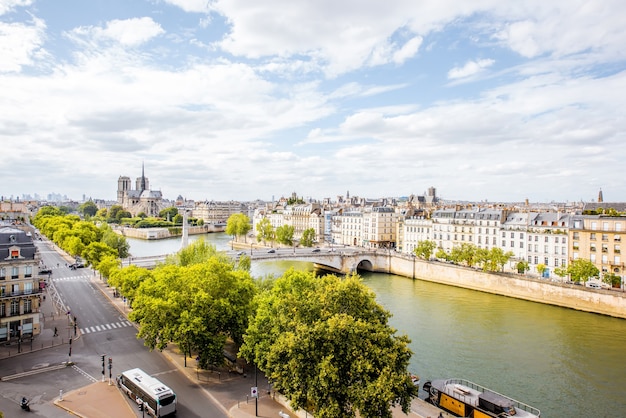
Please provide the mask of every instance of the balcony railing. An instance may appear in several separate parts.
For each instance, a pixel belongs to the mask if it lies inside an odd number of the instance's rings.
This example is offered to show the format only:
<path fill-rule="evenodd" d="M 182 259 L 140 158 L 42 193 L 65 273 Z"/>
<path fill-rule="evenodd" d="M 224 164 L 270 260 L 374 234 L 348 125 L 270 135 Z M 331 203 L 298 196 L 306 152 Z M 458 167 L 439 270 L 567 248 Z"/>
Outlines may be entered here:
<path fill-rule="evenodd" d="M 0 293 L 0 298 L 6 298 L 15 297 L 26 296 L 37 295 L 43 292 L 42 291 L 41 289 L 37 288 L 38 289 L 27 290 L 25 291 L 23 290 L 11 292 L 7 292 L 7 291 Z"/>

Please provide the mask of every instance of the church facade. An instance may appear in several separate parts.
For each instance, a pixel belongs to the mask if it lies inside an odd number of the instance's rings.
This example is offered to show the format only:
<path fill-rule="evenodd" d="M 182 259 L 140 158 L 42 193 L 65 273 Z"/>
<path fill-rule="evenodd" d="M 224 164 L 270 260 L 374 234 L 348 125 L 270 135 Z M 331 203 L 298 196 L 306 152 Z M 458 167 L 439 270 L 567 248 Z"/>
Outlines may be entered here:
<path fill-rule="evenodd" d="M 117 203 L 134 216 L 143 212 L 149 217 L 158 216 L 159 212 L 164 209 L 166 205 L 163 199 L 161 191 L 154 190 L 150 190 L 149 185 L 149 181 L 145 174 L 143 164 L 141 177 L 138 177 L 135 182 L 135 188 L 133 189 L 130 177 L 126 176 L 120 176 L 118 180 L 117 197 Z"/>

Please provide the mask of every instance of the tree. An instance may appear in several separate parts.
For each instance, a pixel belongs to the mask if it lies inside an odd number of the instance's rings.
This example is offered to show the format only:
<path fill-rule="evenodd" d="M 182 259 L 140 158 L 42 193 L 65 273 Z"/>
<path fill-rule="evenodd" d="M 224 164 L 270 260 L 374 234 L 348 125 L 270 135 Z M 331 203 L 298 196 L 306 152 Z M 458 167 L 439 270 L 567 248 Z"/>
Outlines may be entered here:
<path fill-rule="evenodd" d="M 590 261 L 585 259 L 577 259 L 568 265 L 567 271 L 571 278 L 575 282 L 582 282 L 584 283 L 593 277 L 597 277 L 599 275 L 599 271 L 597 267 Z"/>
<path fill-rule="evenodd" d="M 78 207 L 78 212 L 82 214 L 86 217 L 92 217 L 97 214 L 98 209 L 96 205 L 93 201 L 89 200 Z"/>
<path fill-rule="evenodd" d="M 273 226 L 268 218 L 263 218 L 259 223 L 258 221 L 256 228 L 258 233 L 257 236 L 257 241 L 263 240 L 264 244 L 268 241 L 273 241 L 275 235 Z"/>
<path fill-rule="evenodd" d="M 448 261 L 450 260 L 449 255 L 443 248 L 439 248 L 436 253 L 435 256 L 436 258 L 440 260 Z"/>
<path fill-rule="evenodd" d="M 489 250 L 488 254 L 488 258 L 490 265 L 494 268 L 489 271 L 503 271 L 505 265 L 514 255 L 514 253 L 510 251 L 506 252 L 498 247 L 494 247 Z"/>
<path fill-rule="evenodd" d="M 620 287 L 621 283 L 621 277 L 613 273 L 605 273 L 602 278 L 602 281 L 607 284 L 608 284 L 612 287 Z"/>
<path fill-rule="evenodd" d="M 88 263 L 96 267 L 102 259 L 107 256 L 113 257 L 117 257 L 117 249 L 112 248 L 105 244 L 100 242 L 92 242 L 85 248 L 83 252 L 83 256 Z"/>
<path fill-rule="evenodd" d="M 426 240 L 418 242 L 416 247 L 414 251 L 415 255 L 422 259 L 429 260 L 434 251 L 436 247 L 436 243 L 433 241 Z"/>
<path fill-rule="evenodd" d="M 315 230 L 312 228 L 308 228 L 303 231 L 300 241 L 300 244 L 305 247 L 312 247 L 316 241 L 316 237 Z"/>
<path fill-rule="evenodd" d="M 243 236 L 245 237 L 252 228 L 249 217 L 242 213 L 237 213 L 230 216 L 227 221 L 225 232 L 229 235 L 233 236 L 234 240 L 238 241 L 238 237 Z"/>
<path fill-rule="evenodd" d="M 292 225 L 281 225 L 276 230 L 276 238 L 278 242 L 285 245 L 292 246 L 293 244 L 293 240 L 295 229 Z"/>
<path fill-rule="evenodd" d="M 407 369 L 411 354 L 407 336 L 397 336 L 388 323 L 390 314 L 376 302 L 374 293 L 361 283 L 357 276 L 340 279 L 335 276 L 315 277 L 314 273 L 290 270 L 275 282 L 272 289 L 259 295 L 256 301 L 258 307 L 246 332 L 240 354 L 250 362 L 254 362 L 274 383 L 274 387 L 287 397 L 295 409 L 306 408 L 317 417 L 354 417 L 357 413 L 362 417 L 392 417 L 391 406 L 400 405 L 405 413 L 409 412 L 411 398 L 417 394 L 417 389 L 412 383 Z"/>
<path fill-rule="evenodd" d="M 109 246 L 117 251 L 117 257 L 122 258 L 128 257 L 129 253 L 130 245 L 127 241 L 125 237 L 116 233 L 109 228 L 104 234 L 102 238 L 102 242 Z"/>
<path fill-rule="evenodd" d="M 163 218 L 170 221 L 173 221 L 174 217 L 180 213 L 176 207 L 170 207 L 165 209 L 164 209 L 159 212 L 159 217 Z"/>
<path fill-rule="evenodd" d="M 137 337 L 142 339 L 149 348 L 162 350 L 170 342 L 176 343 L 188 353 L 194 350 L 198 352 L 200 367 L 206 368 L 224 363 L 223 351 L 226 340 L 230 338 L 237 344 L 241 344 L 248 319 L 252 313 L 252 301 L 255 294 L 254 282 L 247 271 L 233 269 L 232 262 L 226 263 L 218 257 L 212 257 L 205 262 L 186 266 L 170 265 L 158 266 L 140 285 L 132 305 L 131 320 L 139 322 L 140 326 Z"/>
<path fill-rule="evenodd" d="M 568 274 L 567 269 L 568 268 L 559 267 L 555 267 L 554 269 L 554 273 L 562 279 Z"/>
<path fill-rule="evenodd" d="M 117 216 L 119 212 L 124 210 L 122 206 L 120 205 L 113 205 L 109 208 L 108 213 L 108 221 L 111 222 L 116 222 L 119 220 L 118 216 Z"/>
<path fill-rule="evenodd" d="M 173 223 L 177 225 L 182 225 L 183 221 L 183 217 L 181 214 L 177 214 L 173 217 L 172 222 Z"/>
<path fill-rule="evenodd" d="M 527 271 L 528 271 L 530 267 L 528 262 L 524 260 L 521 260 L 516 263 L 516 269 L 519 274 L 523 274 Z"/>
<path fill-rule="evenodd" d="M 536 270 L 540 277 L 543 277 L 545 270 L 546 272 L 547 267 L 545 264 L 541 263 L 540 263 L 536 265 Z"/>

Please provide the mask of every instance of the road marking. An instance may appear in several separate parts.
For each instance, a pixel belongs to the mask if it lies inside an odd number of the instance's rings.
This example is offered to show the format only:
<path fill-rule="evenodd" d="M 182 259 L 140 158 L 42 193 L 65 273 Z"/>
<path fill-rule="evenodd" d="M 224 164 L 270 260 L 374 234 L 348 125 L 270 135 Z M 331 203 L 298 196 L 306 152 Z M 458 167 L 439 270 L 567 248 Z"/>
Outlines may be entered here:
<path fill-rule="evenodd" d="M 132 323 L 128 321 L 122 321 L 118 322 L 114 322 L 105 324 L 98 325 L 82 328 L 80 328 L 80 333 L 87 334 L 110 330 L 126 327 L 131 327 Z"/>
<path fill-rule="evenodd" d="M 86 372 L 75 365 L 73 365 L 72 368 L 79 372 L 81 374 L 88 379 L 95 383 L 96 382 L 98 382 L 98 380 Z"/>

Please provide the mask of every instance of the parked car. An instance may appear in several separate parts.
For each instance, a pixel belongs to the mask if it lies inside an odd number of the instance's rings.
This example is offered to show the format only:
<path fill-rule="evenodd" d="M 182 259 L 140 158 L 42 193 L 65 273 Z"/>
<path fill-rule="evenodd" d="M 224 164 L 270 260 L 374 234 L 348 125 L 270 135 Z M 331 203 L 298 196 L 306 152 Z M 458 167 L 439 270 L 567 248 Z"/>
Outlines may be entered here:
<path fill-rule="evenodd" d="M 50 274 L 52 273 L 51 269 L 48 269 L 47 268 L 39 270 L 39 274 L 41 275 L 46 274 Z"/>
<path fill-rule="evenodd" d="M 311 251 L 313 252 L 320 252 L 320 248 L 316 248 Z"/>
<path fill-rule="evenodd" d="M 275 249 L 271 249 L 266 252 L 270 253 L 274 253 L 277 251 Z"/>

